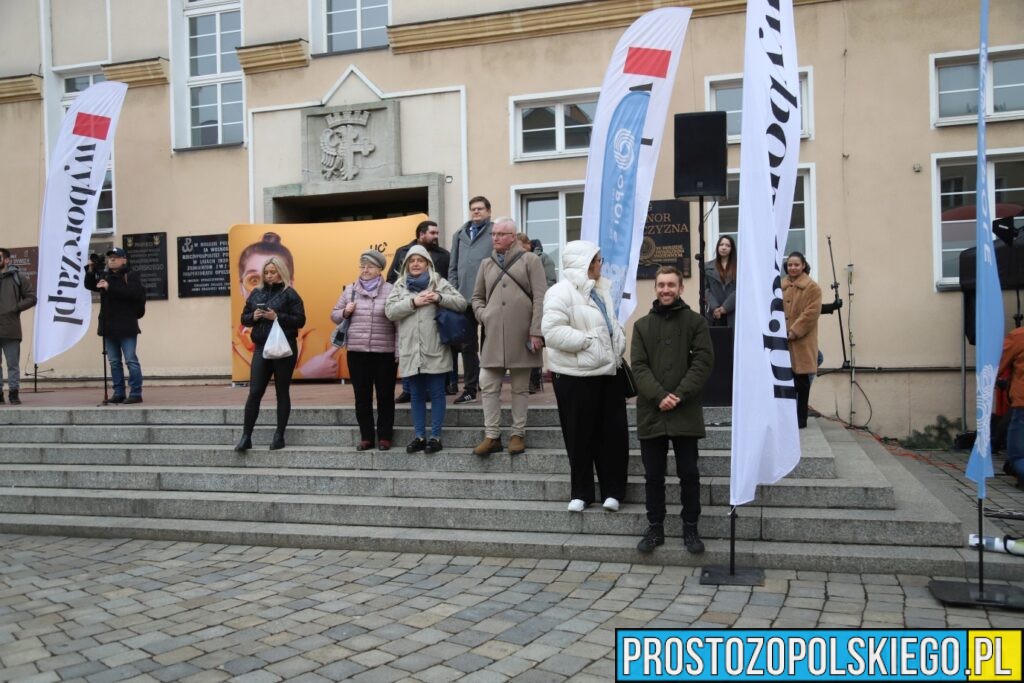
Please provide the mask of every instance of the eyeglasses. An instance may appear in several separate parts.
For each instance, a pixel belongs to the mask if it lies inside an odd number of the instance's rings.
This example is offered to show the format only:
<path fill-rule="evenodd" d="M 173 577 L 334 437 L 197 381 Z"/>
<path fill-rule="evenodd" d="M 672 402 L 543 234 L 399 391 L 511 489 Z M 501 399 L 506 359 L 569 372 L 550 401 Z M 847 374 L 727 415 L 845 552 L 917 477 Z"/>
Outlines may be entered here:
<path fill-rule="evenodd" d="M 512 232 L 491 232 L 492 238 L 515 236 L 516 233 Z"/>
<path fill-rule="evenodd" d="M 603 264 L 606 260 L 602 257 L 595 257 L 592 261 L 591 263 L 596 263 Z"/>

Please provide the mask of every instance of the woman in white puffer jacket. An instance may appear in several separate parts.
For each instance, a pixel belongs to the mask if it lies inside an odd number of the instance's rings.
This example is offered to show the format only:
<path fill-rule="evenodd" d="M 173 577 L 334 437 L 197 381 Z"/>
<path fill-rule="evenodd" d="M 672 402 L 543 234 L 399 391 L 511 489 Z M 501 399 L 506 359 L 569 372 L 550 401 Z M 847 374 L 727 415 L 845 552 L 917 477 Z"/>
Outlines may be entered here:
<path fill-rule="evenodd" d="M 597 475 L 605 510 L 616 511 L 624 497 L 627 477 L 628 437 L 624 387 L 617 373 L 626 345 L 624 332 L 616 317 L 610 294 L 610 281 L 601 277 L 602 260 L 597 244 L 583 240 L 567 243 L 562 255 L 562 279 L 546 292 L 542 327 L 563 436 L 570 463 L 571 491 L 570 511 L 579 512 L 595 500 L 594 469 Z"/>

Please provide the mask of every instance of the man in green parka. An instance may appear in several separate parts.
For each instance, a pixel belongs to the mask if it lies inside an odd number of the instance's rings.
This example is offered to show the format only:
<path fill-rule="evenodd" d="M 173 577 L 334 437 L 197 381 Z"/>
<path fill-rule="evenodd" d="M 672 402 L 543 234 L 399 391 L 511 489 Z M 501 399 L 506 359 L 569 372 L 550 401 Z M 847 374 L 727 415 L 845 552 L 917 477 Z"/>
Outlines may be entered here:
<path fill-rule="evenodd" d="M 665 485 L 668 446 L 670 440 L 675 454 L 677 473 L 680 481 L 684 545 L 690 553 L 701 553 L 705 548 L 698 531 L 700 511 L 700 478 L 698 468 L 698 439 L 705 437 L 701 392 L 710 375 L 715 359 L 706 320 L 682 301 L 682 273 L 673 266 L 662 266 L 656 273 L 655 286 L 657 298 L 650 312 L 634 324 L 630 359 L 638 388 L 637 405 L 637 427 L 645 473 L 646 508 L 649 526 L 637 548 L 640 552 L 649 553 L 664 543 Z"/>

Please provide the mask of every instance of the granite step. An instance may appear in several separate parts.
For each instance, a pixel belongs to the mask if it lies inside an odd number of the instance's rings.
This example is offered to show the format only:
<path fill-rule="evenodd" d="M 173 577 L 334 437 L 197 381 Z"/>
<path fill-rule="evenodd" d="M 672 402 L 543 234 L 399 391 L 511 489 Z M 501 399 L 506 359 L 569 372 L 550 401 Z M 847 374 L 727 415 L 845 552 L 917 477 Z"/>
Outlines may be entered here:
<path fill-rule="evenodd" d="M 205 491 L 212 492 L 359 495 L 426 498 L 471 498 L 566 502 L 571 496 L 567 473 L 518 473 L 497 477 L 492 473 L 416 471 L 390 471 L 366 469 L 320 469 L 286 470 L 271 468 L 57 465 L 11 464 L 0 466 L 0 481 L 13 488 L 104 489 L 142 491 Z M 775 484 L 761 487 L 753 504 L 774 507 L 815 507 L 861 509 L 891 509 L 894 505 L 891 487 L 837 479 L 825 481 L 788 478 Z M 729 479 L 721 477 L 707 477 L 702 480 L 701 502 L 705 505 L 729 505 Z M 643 476 L 633 476 L 627 485 L 627 500 L 644 500 Z M 679 484 L 671 480 L 666 485 L 667 500 L 680 500 Z"/>
<path fill-rule="evenodd" d="M 80 444 L 0 443 L 0 463 L 59 465 L 126 465 L 139 466 L 268 468 L 277 470 L 328 469 L 334 470 L 355 469 L 409 471 L 516 473 L 553 473 L 568 474 L 568 462 L 564 449 L 530 448 L 520 456 L 510 456 L 507 451 L 484 458 L 475 457 L 470 448 L 449 448 L 432 455 L 408 455 L 401 443 L 390 451 L 341 449 L 331 446 L 289 446 L 283 450 L 270 452 L 263 448 L 255 448 L 243 455 L 236 453 L 227 445 Z M 835 459 L 829 449 L 805 448 L 801 459 L 791 476 L 804 479 L 831 479 L 837 476 Z M 730 468 L 730 451 L 702 448 L 698 463 L 703 477 L 728 477 Z M 629 474 L 643 476 L 643 467 L 638 448 L 629 453 Z"/>
<path fill-rule="evenodd" d="M 282 547 L 317 548 L 481 556 L 522 557 L 687 566 L 728 565 L 729 541 L 722 539 L 706 539 L 706 553 L 692 556 L 682 548 L 677 534 L 671 534 L 664 546 L 645 556 L 634 549 L 639 536 L 568 533 L 525 533 L 514 531 L 406 528 L 395 527 L 208 520 L 192 520 L 185 526 L 180 519 L 0 513 L 0 532 L 6 533 L 84 537 L 121 538 Z M 976 577 L 976 552 L 964 548 L 737 540 L 735 546 L 737 566 L 831 572 Z M 986 557 L 985 576 L 993 579 L 1008 580 L 1019 579 L 1019 558 L 992 554 Z"/>
<path fill-rule="evenodd" d="M 4 412 L 4 423 L 14 425 L 226 425 L 240 427 L 243 419 L 244 393 L 238 406 L 226 407 L 170 407 L 148 408 L 141 406 L 111 406 L 68 409 L 64 408 L 38 408 L 24 407 Z M 289 426 L 357 426 L 354 406 L 349 405 L 326 407 L 292 407 Z M 455 406 L 447 405 L 445 427 L 483 425 L 483 410 L 477 403 Z M 559 427 L 558 412 L 556 406 L 531 406 L 528 415 L 529 427 Z M 704 422 L 710 426 L 728 426 L 731 422 L 731 408 L 708 407 L 704 409 Z M 262 408 L 258 424 L 268 426 L 275 425 L 274 404 L 268 397 Z M 396 425 L 411 426 L 411 412 L 407 404 L 396 405 Z M 635 425 L 635 405 L 630 401 L 627 405 L 627 419 L 630 425 Z M 511 410 L 506 406 L 502 411 L 502 425 L 511 424 Z"/>
<path fill-rule="evenodd" d="M 18 424 L 4 427 L 5 440 L 18 443 L 111 444 L 228 445 L 236 443 L 241 433 L 241 427 L 227 425 L 185 424 L 181 425 L 151 424 L 132 425 L 122 424 L 54 425 Z M 291 446 L 333 446 L 339 450 L 354 447 L 360 440 L 358 428 L 354 426 L 297 425 L 288 427 L 286 441 Z M 471 427 L 449 427 L 444 430 L 442 440 L 447 448 L 472 448 L 483 438 L 483 427 L 478 425 Z M 529 427 L 526 436 L 528 446 L 534 448 L 563 449 L 564 443 L 560 427 Z M 731 441 L 731 432 L 729 427 L 708 427 L 702 446 L 709 449 L 729 449 Z M 395 444 L 406 444 L 414 438 L 412 427 L 396 426 L 394 440 Z M 273 428 L 262 428 L 255 432 L 253 441 L 256 446 L 269 445 Z M 640 448 L 635 429 L 629 430 L 629 449 Z"/>
<path fill-rule="evenodd" d="M 326 524 L 418 528 L 625 535 L 640 535 L 648 524 L 643 504 L 627 503 L 615 514 L 594 506 L 584 514 L 567 513 L 564 501 L 551 501 L 391 497 L 373 495 L 289 494 L 176 491 L 146 491 L 79 489 L 13 488 L 0 488 L 0 513 L 169 518 L 196 520 L 255 521 L 270 523 Z M 788 542 L 822 542 L 882 545 L 961 546 L 963 541 L 960 521 L 947 514 L 947 519 L 937 518 L 926 509 L 871 510 L 743 507 L 738 516 L 736 538 Z M 729 536 L 728 506 L 705 506 L 701 521 L 702 533 L 712 539 Z M 682 532 L 678 506 L 669 505 L 665 531 L 676 534 Z"/>

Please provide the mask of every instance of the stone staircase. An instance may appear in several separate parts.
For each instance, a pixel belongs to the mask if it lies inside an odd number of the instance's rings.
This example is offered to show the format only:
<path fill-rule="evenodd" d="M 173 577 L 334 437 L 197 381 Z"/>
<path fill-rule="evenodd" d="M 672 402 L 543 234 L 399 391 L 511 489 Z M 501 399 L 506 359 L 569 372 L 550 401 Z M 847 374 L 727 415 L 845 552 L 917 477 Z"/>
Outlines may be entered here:
<path fill-rule="evenodd" d="M 0 532 L 136 538 L 258 545 L 342 548 L 464 555 L 492 555 L 690 565 L 728 562 L 729 410 L 707 408 L 708 438 L 702 442 L 702 532 L 709 548 L 703 556 L 691 556 L 681 548 L 678 505 L 669 505 L 666 545 L 647 557 L 634 549 L 645 528 L 642 469 L 635 435 L 632 431 L 627 501 L 616 514 L 594 506 L 582 514 L 567 513 L 568 469 L 554 408 L 531 407 L 527 454 L 511 457 L 507 453 L 480 460 L 470 452 L 482 435 L 480 407 L 449 407 L 442 453 L 406 455 L 404 445 L 412 436 L 408 410 L 399 409 L 394 450 L 355 452 L 358 435 L 353 407 L 294 409 L 285 450 L 269 452 L 272 410 L 264 410 L 251 452 L 240 456 L 230 449 L 240 434 L 241 408 L 151 408 L 19 409 L 0 412 L 4 436 L 0 451 Z M 830 423 L 813 421 L 801 434 L 803 459 L 788 479 L 760 489 L 757 500 L 739 510 L 736 550 L 739 565 L 833 571 L 961 576 L 971 572 L 973 555 L 962 548 L 966 533 L 959 519 L 901 468 L 884 474 L 848 432 Z M 998 578 L 1001 571 L 998 562 L 986 564 L 986 574 Z M 668 484 L 668 501 L 678 500 L 678 485 Z"/>

